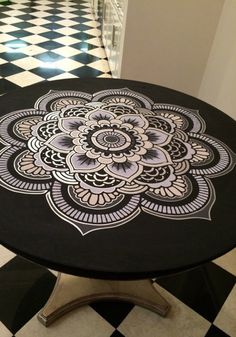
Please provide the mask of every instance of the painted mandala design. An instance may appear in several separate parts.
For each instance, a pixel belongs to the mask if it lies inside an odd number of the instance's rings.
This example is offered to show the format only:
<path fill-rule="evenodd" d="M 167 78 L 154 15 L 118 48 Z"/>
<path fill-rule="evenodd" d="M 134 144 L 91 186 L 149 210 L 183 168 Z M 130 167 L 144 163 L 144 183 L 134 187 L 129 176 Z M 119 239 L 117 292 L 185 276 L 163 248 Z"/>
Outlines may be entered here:
<path fill-rule="evenodd" d="M 201 218 L 210 219 L 210 212 L 215 200 L 215 191 L 210 179 L 228 173 L 235 166 L 235 156 L 229 148 L 218 140 L 205 134 L 205 124 L 198 112 L 186 108 L 168 104 L 158 104 L 143 95 L 125 88 L 100 91 L 92 95 L 87 93 L 74 91 L 51 91 L 38 99 L 33 108 L 9 113 L 0 120 L 1 141 L 4 147 L 0 154 L 0 184 L 13 191 L 29 194 L 44 194 L 52 210 L 60 217 L 74 226 L 84 235 L 92 231 L 120 226 L 132 220 L 142 211 L 157 216 L 179 220 L 189 218 Z"/>

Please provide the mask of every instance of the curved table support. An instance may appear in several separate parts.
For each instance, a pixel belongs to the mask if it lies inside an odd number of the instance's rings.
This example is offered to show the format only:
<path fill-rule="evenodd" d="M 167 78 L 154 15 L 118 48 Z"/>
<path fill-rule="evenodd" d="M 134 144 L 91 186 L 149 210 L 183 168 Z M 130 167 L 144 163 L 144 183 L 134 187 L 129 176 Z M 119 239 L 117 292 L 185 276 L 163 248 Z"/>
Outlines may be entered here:
<path fill-rule="evenodd" d="M 167 302 L 156 290 L 156 284 L 149 280 L 127 281 L 118 281 L 102 280 L 80 277 L 59 273 L 55 287 L 47 303 L 38 315 L 38 319 L 43 325 L 48 326 L 55 321 L 55 320 L 71 310 L 98 300 L 119 300 L 128 301 L 146 308 L 159 314 L 165 317 L 171 306 Z"/>

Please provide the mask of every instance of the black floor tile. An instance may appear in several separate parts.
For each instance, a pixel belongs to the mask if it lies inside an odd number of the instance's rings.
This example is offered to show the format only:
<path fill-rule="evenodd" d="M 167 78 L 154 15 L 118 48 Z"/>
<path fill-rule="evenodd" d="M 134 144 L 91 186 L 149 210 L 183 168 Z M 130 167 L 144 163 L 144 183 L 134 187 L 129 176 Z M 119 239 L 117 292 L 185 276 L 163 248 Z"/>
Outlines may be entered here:
<path fill-rule="evenodd" d="M 55 8 L 56 10 L 59 6 L 58 5 L 59 1 L 55 2 L 57 3 L 50 3 L 50 8 L 53 9 Z"/>
<path fill-rule="evenodd" d="M 61 25 L 54 22 L 50 23 L 49 23 L 42 25 L 41 26 L 51 30 L 56 30 L 60 28 L 64 28 L 65 27 Z"/>
<path fill-rule="evenodd" d="M 22 19 L 20 20 L 27 21 L 32 20 L 36 18 L 36 16 L 32 14 L 24 14 L 19 16 L 16 18 Z"/>
<path fill-rule="evenodd" d="M 61 47 L 65 46 L 57 42 L 53 41 L 49 41 L 51 40 L 47 41 L 37 44 L 37 46 L 41 47 L 47 50 L 51 50 Z"/>
<path fill-rule="evenodd" d="M 99 60 L 100 59 L 92 55 L 86 53 L 82 53 L 71 57 L 71 59 L 75 60 L 76 61 L 84 64 L 88 64 Z M 73 47 L 74 49 L 74 46 Z"/>
<path fill-rule="evenodd" d="M 31 0 L 28 2 L 24 3 L 24 5 L 28 7 L 28 6 L 31 7 L 35 7 L 39 5 L 39 4 L 37 1 L 35 4 L 34 0 L 33 1 Z"/>
<path fill-rule="evenodd" d="M 3 44 L 12 50 L 14 50 L 15 53 L 18 49 L 23 48 L 28 46 L 28 43 L 23 40 L 19 39 L 14 39 L 16 40 L 12 40 L 5 43 Z"/>
<path fill-rule="evenodd" d="M 126 337 L 122 334 L 117 330 L 115 330 L 110 337 Z"/>
<path fill-rule="evenodd" d="M 22 68 L 19 67 L 13 64 L 7 63 L 0 65 L 0 72 L 2 77 L 5 77 L 16 74 L 23 71 Z M 3 58 L 1 55 L 0 53 L 0 57 Z"/>
<path fill-rule="evenodd" d="M 0 305 L 0 321 L 14 334 L 35 315 L 47 300 L 55 284 L 55 276 L 45 268 L 33 263 L 19 257 L 15 257 L 0 269 L 0 296 L 1 300 Z"/>
<path fill-rule="evenodd" d="M 118 327 L 132 309 L 133 309 L 134 305 L 131 303 L 126 302 L 110 301 L 104 301 L 100 302 L 97 302 L 90 305 L 93 309 L 109 322 L 110 324 L 116 328 Z"/>
<path fill-rule="evenodd" d="M 78 77 L 83 78 L 92 77 L 96 77 L 103 74 L 102 72 L 96 69 L 92 68 L 88 66 L 85 66 L 78 68 L 74 70 L 70 71 L 70 73 Z"/>
<path fill-rule="evenodd" d="M 45 52 L 41 54 L 35 56 L 35 58 L 36 58 L 44 62 L 53 62 L 58 61 L 64 58 L 64 57 L 61 56 L 57 54 L 50 51 L 49 52 Z"/>
<path fill-rule="evenodd" d="M 33 8 L 32 9 L 32 5 L 31 7 L 27 7 L 20 9 L 20 11 L 26 13 L 26 14 L 30 13 L 30 14 L 34 12 L 38 12 L 38 10 Z"/>
<path fill-rule="evenodd" d="M 56 22 L 61 23 L 58 21 L 63 20 L 63 18 L 59 16 L 55 15 L 48 15 L 50 16 L 46 16 L 43 18 L 51 22 Z"/>
<path fill-rule="evenodd" d="M 65 36 L 57 32 L 53 31 L 47 31 L 49 32 L 41 33 L 40 35 L 46 38 L 51 39 L 55 39 L 63 36 Z"/>
<path fill-rule="evenodd" d="M 72 47 L 80 50 L 84 52 L 88 51 L 89 50 L 93 50 L 91 49 L 98 48 L 94 45 L 90 44 L 85 41 L 83 41 L 72 45 Z"/>
<path fill-rule="evenodd" d="M 72 37 L 80 40 L 83 41 L 94 38 L 94 36 L 86 33 L 84 32 L 78 32 L 80 33 L 76 33 L 70 36 Z M 74 27 L 73 28 L 74 30 Z"/>
<path fill-rule="evenodd" d="M 86 25 L 86 24 L 81 23 L 78 25 L 76 25 L 76 29 L 80 30 L 81 31 L 85 31 L 93 28 L 91 27 Z"/>
<path fill-rule="evenodd" d="M 14 52 L 6 52 L 0 53 L 0 58 L 1 58 L 9 62 L 17 60 L 22 58 L 27 57 L 27 55 L 23 53 L 16 51 Z M 0 65 L 0 70 L 2 66 L 3 65 Z M 2 74 L 1 75 L 2 77 Z"/>
<path fill-rule="evenodd" d="M 8 33 L 8 34 L 17 38 L 20 38 L 28 36 L 33 34 L 31 34 L 31 33 L 24 30 L 19 30 L 17 31 L 16 31 Z"/>
<path fill-rule="evenodd" d="M 72 27 L 75 29 L 77 29 L 77 26 L 79 26 L 79 23 L 83 23 L 87 24 L 85 23 L 92 20 L 87 19 L 89 18 L 81 17 L 77 17 L 76 22 L 78 22 L 78 25 Z M 74 12 L 73 13 L 74 15 Z"/>
<path fill-rule="evenodd" d="M 49 77 L 54 77 L 54 76 L 62 74 L 64 71 L 60 69 L 56 68 L 47 68 L 40 67 L 36 68 L 30 71 L 33 73 L 46 79 L 51 78 Z"/>
<path fill-rule="evenodd" d="M 54 15 L 63 13 L 65 11 L 58 9 L 54 8 L 54 9 L 47 10 L 47 13 L 53 14 Z"/>
<path fill-rule="evenodd" d="M 1 12 L 0 13 L 0 19 L 3 19 L 8 17 L 9 19 L 9 16 Z"/>
<path fill-rule="evenodd" d="M 6 93 L 15 89 L 18 89 L 19 87 L 19 86 L 5 79 L 0 79 L 0 94 Z M 1 67 L 0 70 L 1 72 Z"/>
<path fill-rule="evenodd" d="M 75 11 L 73 11 L 73 14 L 77 15 L 77 18 L 73 18 L 74 21 L 81 22 L 77 19 L 79 19 L 79 16 L 87 15 L 88 13 L 83 10 L 84 9 L 86 8 L 84 6 L 83 8 L 81 7 L 82 8 Z"/>
<path fill-rule="evenodd" d="M 11 3 L 11 1 L 4 1 L 0 3 L 2 6 L 10 5 Z M 10 9 L 7 7 L 1 7 L 1 10 L 0 8 L 1 12 L 7 11 Z"/>
<path fill-rule="evenodd" d="M 19 28 L 21 29 L 30 28 L 28 27 L 33 27 L 34 25 L 28 22 L 26 22 L 22 21 L 24 22 L 19 22 L 14 24 L 14 26 Z"/>
<path fill-rule="evenodd" d="M 212 325 L 205 336 L 206 337 L 230 337 L 230 336 L 218 328 L 216 326 Z"/>
<path fill-rule="evenodd" d="M 213 322 L 236 282 L 236 277 L 226 271 L 213 263 L 208 263 L 198 268 L 197 268 L 171 276 L 158 279 L 157 283 L 166 289 L 209 321 Z"/>

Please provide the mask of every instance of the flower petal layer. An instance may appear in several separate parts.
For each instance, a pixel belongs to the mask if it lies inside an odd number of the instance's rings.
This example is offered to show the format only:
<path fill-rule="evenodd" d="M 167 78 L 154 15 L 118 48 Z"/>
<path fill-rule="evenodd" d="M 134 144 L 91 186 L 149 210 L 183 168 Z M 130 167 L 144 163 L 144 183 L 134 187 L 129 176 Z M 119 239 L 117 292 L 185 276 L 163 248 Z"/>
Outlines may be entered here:
<path fill-rule="evenodd" d="M 146 135 L 148 136 L 148 140 L 152 143 L 156 145 L 163 146 L 167 144 L 168 144 L 172 137 L 173 136 L 168 133 L 159 129 L 152 128 L 148 128 L 146 131 Z"/>
<path fill-rule="evenodd" d="M 146 154 L 142 156 L 141 161 L 140 161 L 143 165 L 148 166 L 154 166 L 160 167 L 158 166 L 168 165 L 172 163 L 172 161 L 167 151 L 162 148 L 157 147 L 153 147 L 153 148 L 147 150 Z"/>
<path fill-rule="evenodd" d="M 143 115 L 126 114 L 118 117 L 118 119 L 122 120 L 123 123 L 126 123 L 132 125 L 133 127 L 137 127 L 146 129 L 147 128 L 149 124 L 147 120 Z"/>
<path fill-rule="evenodd" d="M 142 173 L 143 167 L 137 163 L 135 162 L 126 161 L 125 163 L 112 163 L 107 165 L 104 169 L 108 174 L 115 177 L 116 178 L 124 180 L 130 182 L 132 181 L 138 176 Z"/>
<path fill-rule="evenodd" d="M 59 119 L 58 124 L 59 128 L 63 131 L 67 133 L 69 133 L 73 131 L 77 131 L 80 126 L 84 125 L 86 121 L 84 118 L 76 117 L 66 117 L 68 118 L 63 118 Z"/>
<path fill-rule="evenodd" d="M 100 108 L 97 109 L 87 114 L 86 117 L 87 118 L 90 120 L 100 121 L 101 120 L 108 120 L 108 121 L 116 117 L 117 116 L 113 113 L 105 110 L 103 110 Z"/>
<path fill-rule="evenodd" d="M 63 133 L 59 134 L 58 134 L 50 138 L 45 144 L 52 149 L 59 152 L 69 153 L 72 149 L 74 145 L 73 143 L 73 139 L 68 135 Z"/>
<path fill-rule="evenodd" d="M 99 163 L 96 159 L 92 159 L 86 156 L 86 154 L 80 154 L 78 153 L 72 152 L 67 156 L 66 160 L 71 172 L 75 172 L 73 173 L 80 172 L 94 172 L 99 170 L 103 168 L 104 166 L 103 164 Z"/>

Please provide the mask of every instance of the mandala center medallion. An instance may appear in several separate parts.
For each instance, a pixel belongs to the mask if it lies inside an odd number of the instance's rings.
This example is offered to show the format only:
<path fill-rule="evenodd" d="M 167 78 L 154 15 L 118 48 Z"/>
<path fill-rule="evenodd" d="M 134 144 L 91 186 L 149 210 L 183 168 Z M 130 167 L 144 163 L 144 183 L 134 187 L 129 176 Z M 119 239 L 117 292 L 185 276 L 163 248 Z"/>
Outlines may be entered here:
<path fill-rule="evenodd" d="M 30 194 L 46 194 L 47 201 L 53 212 L 65 221 L 71 224 L 84 235 L 96 230 L 116 227 L 129 222 L 136 218 L 140 212 L 145 212 L 153 216 L 179 220 L 184 219 L 198 218 L 210 220 L 210 211 L 215 201 L 217 194 L 211 181 L 215 177 L 225 175 L 235 167 L 235 154 L 220 141 L 204 133 L 206 126 L 204 121 L 197 111 L 169 104 L 156 104 L 148 97 L 126 88 L 124 89 L 110 89 L 92 94 L 74 91 L 51 91 L 38 99 L 34 108 L 12 112 L 0 119 L 0 132 L 3 148 L 0 154 L 0 185 L 15 192 Z M 159 221 L 150 217 L 153 224 Z"/>
<path fill-rule="evenodd" d="M 126 148 L 130 146 L 131 142 L 131 139 L 129 135 L 119 130 L 104 129 L 106 130 L 101 130 L 94 133 L 92 137 L 91 137 L 93 144 L 102 150 L 108 150 L 113 152 L 116 151 L 116 152 L 125 150 Z"/>

